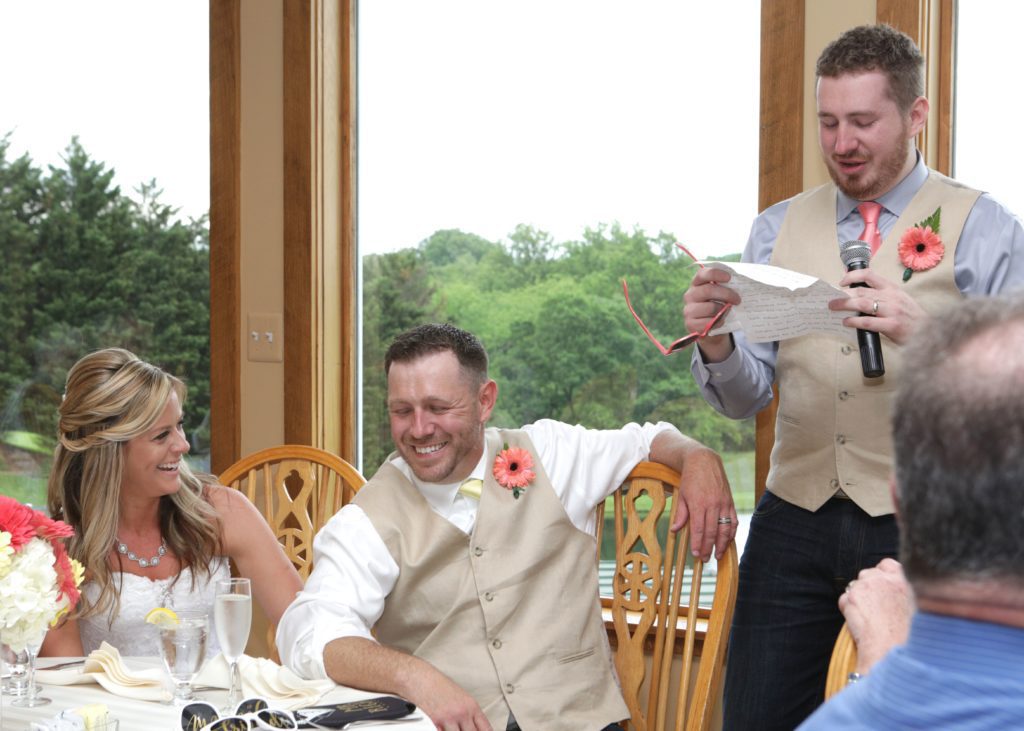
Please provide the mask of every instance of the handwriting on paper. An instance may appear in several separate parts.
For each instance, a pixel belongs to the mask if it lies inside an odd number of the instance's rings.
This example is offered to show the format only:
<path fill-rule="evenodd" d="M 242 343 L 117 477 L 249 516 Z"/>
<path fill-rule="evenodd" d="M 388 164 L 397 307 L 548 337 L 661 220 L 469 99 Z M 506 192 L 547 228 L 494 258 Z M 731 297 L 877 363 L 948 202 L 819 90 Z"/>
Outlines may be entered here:
<path fill-rule="evenodd" d="M 830 300 L 850 297 L 848 293 L 837 287 L 812 276 L 770 265 L 740 262 L 705 261 L 703 266 L 725 270 L 731 274 L 731 280 L 724 285 L 740 293 L 741 304 L 733 306 L 723 322 L 708 334 L 717 335 L 742 330 L 750 342 L 768 342 L 782 340 L 811 333 L 831 333 L 846 338 L 855 338 L 855 330 L 842 325 L 842 321 L 853 314 L 847 311 L 832 311 L 827 307 Z"/>

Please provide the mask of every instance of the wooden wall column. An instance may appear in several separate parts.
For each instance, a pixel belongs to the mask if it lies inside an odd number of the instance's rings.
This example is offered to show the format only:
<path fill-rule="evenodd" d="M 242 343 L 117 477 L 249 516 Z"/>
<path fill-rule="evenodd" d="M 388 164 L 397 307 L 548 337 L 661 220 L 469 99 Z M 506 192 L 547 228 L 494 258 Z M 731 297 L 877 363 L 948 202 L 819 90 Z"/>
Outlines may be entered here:
<path fill-rule="evenodd" d="M 241 62 L 240 0 L 211 0 L 209 29 L 210 57 L 210 287 L 211 407 L 210 420 L 211 442 L 211 471 L 218 473 L 241 457 L 241 395 L 240 372 L 241 293 L 240 262 L 241 235 L 240 218 L 241 178 L 241 94 L 240 90 Z"/>
<path fill-rule="evenodd" d="M 354 55 L 353 0 L 294 0 L 283 4 L 284 56 L 284 314 L 288 343 L 285 352 L 285 441 L 323 447 L 353 462 L 355 458 L 356 318 L 355 314 L 354 167 L 353 138 Z"/>

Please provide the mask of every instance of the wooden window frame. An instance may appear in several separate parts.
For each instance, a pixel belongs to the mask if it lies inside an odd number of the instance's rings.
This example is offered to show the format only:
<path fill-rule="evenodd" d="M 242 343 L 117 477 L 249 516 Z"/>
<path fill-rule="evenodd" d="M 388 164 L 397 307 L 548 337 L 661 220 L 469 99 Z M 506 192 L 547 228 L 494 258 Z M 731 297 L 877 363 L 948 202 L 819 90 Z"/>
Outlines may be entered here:
<path fill-rule="evenodd" d="M 356 37 L 356 0 L 289 0 L 283 3 L 285 107 L 285 241 L 287 266 L 284 273 L 286 349 L 286 439 L 329 448 L 351 461 L 356 459 L 359 348 L 357 243 L 355 239 Z M 241 239 L 241 0 L 210 0 L 211 184 L 210 232 L 211 382 L 211 466 L 216 473 L 241 457 L 241 367 L 242 349 L 240 260 L 245 253 Z M 759 209 L 796 194 L 804 188 L 804 60 L 806 0 L 765 0 L 761 6 L 761 72 Z M 929 92 L 933 102 L 933 117 L 920 143 L 930 166 L 949 175 L 952 158 L 954 0 L 877 0 L 875 18 L 908 32 L 929 56 Z M 775 403 L 757 416 L 756 487 L 758 497 L 763 493 L 774 436 Z"/>

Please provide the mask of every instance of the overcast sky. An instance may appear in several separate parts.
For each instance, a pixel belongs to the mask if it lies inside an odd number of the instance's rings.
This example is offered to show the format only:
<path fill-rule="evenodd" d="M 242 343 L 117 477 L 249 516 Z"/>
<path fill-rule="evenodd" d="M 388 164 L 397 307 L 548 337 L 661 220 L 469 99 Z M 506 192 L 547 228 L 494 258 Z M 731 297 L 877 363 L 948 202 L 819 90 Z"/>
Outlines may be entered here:
<path fill-rule="evenodd" d="M 140 183 L 155 178 L 164 191 L 162 200 L 195 217 L 205 213 L 209 207 L 208 6 L 206 0 L 3 0 L 0 4 L 0 135 L 10 133 L 9 158 L 27 152 L 37 165 L 58 164 L 73 135 L 77 135 L 90 157 L 113 167 L 123 192 L 131 194 Z"/>
<path fill-rule="evenodd" d="M 557 241 L 580 238 L 585 227 L 614 221 L 649 232 L 669 231 L 701 256 L 740 252 L 756 209 L 759 1 L 696 4 L 677 0 L 653 0 L 628 4 L 607 0 L 520 0 L 502 3 L 476 0 L 375 0 L 360 4 L 359 89 L 359 234 L 364 253 L 413 246 L 439 228 L 458 228 L 500 241 L 522 222 L 550 232 Z M 27 151 L 38 164 L 55 163 L 75 133 L 91 157 L 112 166 L 125 193 L 155 176 L 167 202 L 195 216 L 209 207 L 207 5 L 206 0 L 34 0 L 0 3 L 0 135 L 9 132 L 13 156 Z M 1016 210 L 1024 210 L 1013 136 L 998 133 L 1021 118 L 1021 94 L 1006 89 L 1017 62 L 1011 57 L 1024 16 L 1024 3 L 975 0 L 961 4 L 960 73 L 982 81 L 959 86 L 957 175 L 966 182 L 988 190 Z"/>

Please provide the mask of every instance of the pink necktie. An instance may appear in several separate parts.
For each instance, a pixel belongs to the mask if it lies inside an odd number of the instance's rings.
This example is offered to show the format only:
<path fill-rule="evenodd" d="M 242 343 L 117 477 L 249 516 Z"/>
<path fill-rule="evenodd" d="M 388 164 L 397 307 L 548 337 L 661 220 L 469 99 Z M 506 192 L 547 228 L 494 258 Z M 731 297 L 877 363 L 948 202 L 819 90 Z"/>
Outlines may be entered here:
<path fill-rule="evenodd" d="M 882 238 L 877 226 L 878 219 L 882 208 L 881 204 L 873 201 L 870 201 L 859 204 L 857 207 L 865 223 L 860 239 L 870 245 L 872 257 L 882 244 Z"/>

